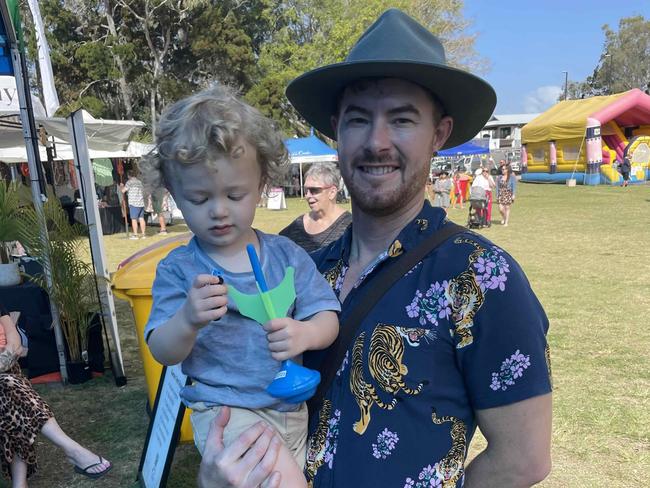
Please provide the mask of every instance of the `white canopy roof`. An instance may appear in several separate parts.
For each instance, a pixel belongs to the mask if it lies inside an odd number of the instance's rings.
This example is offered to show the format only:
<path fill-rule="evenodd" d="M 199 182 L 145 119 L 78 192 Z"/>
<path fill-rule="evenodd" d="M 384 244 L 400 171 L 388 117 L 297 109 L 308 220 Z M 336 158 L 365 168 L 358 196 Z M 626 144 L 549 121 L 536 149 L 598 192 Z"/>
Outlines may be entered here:
<path fill-rule="evenodd" d="M 149 152 L 155 145 L 131 141 L 124 150 L 118 149 L 119 150 L 108 151 L 89 149 L 89 155 L 90 159 L 106 158 L 136 158 L 141 157 Z M 0 148 L 0 161 L 7 163 L 19 163 L 27 161 L 26 149 L 24 145 L 22 146 Z M 56 153 L 55 160 L 73 160 L 73 153 L 71 145 L 63 143 L 61 144 L 56 144 Z M 40 153 L 40 160 L 43 161 L 47 160 L 47 156 L 45 147 L 39 145 Z"/>
<path fill-rule="evenodd" d="M 0 149 L 10 149 L 2 152 L 6 158 L 0 157 L 0 161 L 11 162 L 26 161 L 23 131 L 20 123 L 18 99 L 14 77 L 0 76 Z M 82 113 L 88 141 L 88 146 L 91 151 L 110 151 L 110 156 L 104 155 L 95 157 L 120 157 L 117 152 L 126 151 L 132 134 L 146 124 L 142 122 L 129 120 L 119 120 L 97 119 L 83 109 Z M 45 118 L 45 112 L 39 100 L 32 96 L 36 124 L 44 127 L 48 134 L 54 137 L 58 152 L 59 144 L 65 153 L 64 145 L 70 147 L 67 143 L 70 139 L 66 118 Z M 70 149 L 70 158 L 62 157 L 59 159 L 72 159 Z"/>

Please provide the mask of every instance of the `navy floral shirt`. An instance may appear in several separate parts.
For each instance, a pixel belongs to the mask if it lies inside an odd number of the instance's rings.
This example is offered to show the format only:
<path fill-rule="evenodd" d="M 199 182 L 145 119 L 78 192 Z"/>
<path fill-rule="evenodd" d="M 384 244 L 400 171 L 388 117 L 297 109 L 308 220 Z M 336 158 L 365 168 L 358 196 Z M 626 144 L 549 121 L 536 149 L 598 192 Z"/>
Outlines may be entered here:
<path fill-rule="evenodd" d="M 379 302 L 360 325 L 318 414 L 311 416 L 305 473 L 310 484 L 318 488 L 365 487 L 459 487 L 463 485 L 466 453 L 476 427 L 475 411 L 509 404 L 551 392 L 550 361 L 546 336 L 548 320 L 524 273 L 512 257 L 483 237 L 468 231 L 452 237 L 407 273 Z M 392 244 L 362 275 L 343 303 L 343 311 L 353 306 L 360 292 L 373 284 L 374 276 L 391 260 L 412 248 L 447 222 L 445 212 L 425 203 L 421 213 L 405 227 Z M 313 255 L 318 267 L 338 294 L 348 267 L 351 233 L 350 228 L 341 239 Z M 304 354 L 305 364 L 314 368 L 322 360 L 324 351 Z"/>

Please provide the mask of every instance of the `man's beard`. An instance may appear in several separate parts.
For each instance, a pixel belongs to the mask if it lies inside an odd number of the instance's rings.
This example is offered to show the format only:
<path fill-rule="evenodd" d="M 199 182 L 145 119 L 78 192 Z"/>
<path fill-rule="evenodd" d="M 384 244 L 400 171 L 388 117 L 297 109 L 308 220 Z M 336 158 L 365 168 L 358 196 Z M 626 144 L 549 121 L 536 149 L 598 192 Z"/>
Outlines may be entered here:
<path fill-rule="evenodd" d="M 351 167 L 345 170 L 341 168 L 344 181 L 354 204 L 365 213 L 377 217 L 381 217 L 390 215 L 410 202 L 416 195 L 423 194 L 428 175 L 428 169 L 426 165 L 422 170 L 411 173 L 410 177 L 406 177 L 407 165 L 416 163 L 408 162 L 400 152 L 393 155 L 379 156 L 367 152 L 353 159 Z M 367 163 L 372 164 L 390 163 L 395 161 L 399 162 L 401 181 L 399 185 L 381 193 L 363 188 L 355 182 L 355 175 L 363 172 L 359 167 Z"/>

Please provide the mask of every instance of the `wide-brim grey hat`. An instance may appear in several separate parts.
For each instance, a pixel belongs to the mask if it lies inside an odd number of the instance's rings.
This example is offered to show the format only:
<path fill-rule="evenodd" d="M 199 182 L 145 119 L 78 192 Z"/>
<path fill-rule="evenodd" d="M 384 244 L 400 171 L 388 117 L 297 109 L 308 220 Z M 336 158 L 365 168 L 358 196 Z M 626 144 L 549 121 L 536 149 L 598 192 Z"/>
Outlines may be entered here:
<path fill-rule="evenodd" d="M 287 97 L 299 113 L 317 130 L 335 140 L 337 135 L 331 125 L 331 116 L 335 114 L 339 98 L 344 88 L 355 81 L 364 78 L 398 78 L 415 83 L 430 91 L 441 103 L 445 114 L 454 118 L 453 131 L 443 148 L 458 146 L 477 135 L 491 116 L 496 104 L 496 95 L 492 87 L 484 80 L 467 72 L 447 65 L 443 46 L 437 37 L 409 16 L 397 9 L 390 9 L 382 14 L 376 22 L 368 28 L 353 47 L 344 62 L 321 67 L 308 72 L 290 82 L 286 91 Z"/>

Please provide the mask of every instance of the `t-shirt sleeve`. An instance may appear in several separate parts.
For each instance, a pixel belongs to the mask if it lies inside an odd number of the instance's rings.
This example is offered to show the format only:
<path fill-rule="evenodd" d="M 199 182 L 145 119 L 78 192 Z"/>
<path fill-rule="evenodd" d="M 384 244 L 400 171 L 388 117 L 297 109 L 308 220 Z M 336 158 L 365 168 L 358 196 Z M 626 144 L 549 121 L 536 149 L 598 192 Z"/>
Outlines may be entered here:
<path fill-rule="evenodd" d="M 186 279 L 177 267 L 166 259 L 160 262 L 156 271 L 156 275 L 152 289 L 153 302 L 151 311 L 144 332 L 145 341 L 147 341 L 152 331 L 175 315 L 187 298 L 187 292 L 190 284 L 186 283 Z"/>
<path fill-rule="evenodd" d="M 486 409 L 510 404 L 550 392 L 552 388 L 550 356 L 546 335 L 549 323 L 546 315 L 521 268 L 512 258 L 499 248 L 493 247 L 472 263 L 472 270 L 483 295 L 483 302 L 472 319 L 470 313 L 464 316 L 462 328 L 456 318 L 454 338 L 458 360 L 469 394 L 474 409 Z M 472 343 L 466 344 L 470 336 Z"/>
<path fill-rule="evenodd" d="M 293 265 L 295 269 L 295 283 L 296 297 L 295 308 L 293 318 L 297 320 L 305 320 L 319 312 L 328 310 L 338 312 L 340 311 L 340 303 L 329 284 L 318 270 L 314 262 L 306 251 L 295 244 L 291 243 L 292 248 L 290 251 L 293 258 Z"/>

